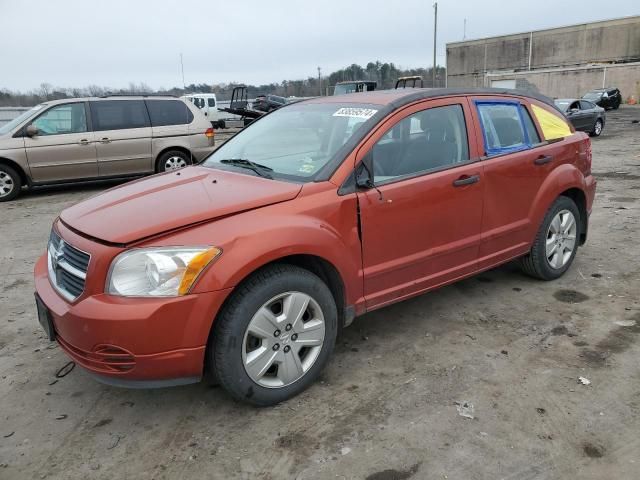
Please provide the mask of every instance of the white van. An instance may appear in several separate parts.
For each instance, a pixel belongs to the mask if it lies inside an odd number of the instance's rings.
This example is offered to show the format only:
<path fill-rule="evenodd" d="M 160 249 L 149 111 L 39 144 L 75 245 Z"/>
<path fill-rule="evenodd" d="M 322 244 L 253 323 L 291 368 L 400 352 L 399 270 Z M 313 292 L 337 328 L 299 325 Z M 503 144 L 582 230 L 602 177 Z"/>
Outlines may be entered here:
<path fill-rule="evenodd" d="M 190 94 L 179 97 L 185 101 L 189 101 L 200 109 L 211 123 L 214 128 L 225 128 L 223 117 L 224 112 L 220 112 L 217 107 L 217 99 L 215 94 L 207 93 L 199 93 L 195 94 Z"/>

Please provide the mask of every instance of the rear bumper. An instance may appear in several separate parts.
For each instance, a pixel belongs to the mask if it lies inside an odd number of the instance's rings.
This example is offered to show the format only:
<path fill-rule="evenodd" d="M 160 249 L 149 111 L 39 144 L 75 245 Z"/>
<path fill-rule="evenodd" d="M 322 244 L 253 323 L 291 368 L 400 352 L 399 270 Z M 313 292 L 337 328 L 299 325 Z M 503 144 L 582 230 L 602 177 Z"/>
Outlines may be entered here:
<path fill-rule="evenodd" d="M 206 344 L 212 323 L 229 290 L 194 294 L 173 298 L 125 298 L 102 294 L 84 297 L 74 304 L 70 304 L 57 294 L 49 282 L 45 256 L 38 260 L 35 269 L 35 284 L 37 293 L 50 312 L 53 323 L 56 339 L 63 351 L 77 363 L 102 381 L 113 385 L 144 388 L 191 383 L 201 379 L 205 358 Z"/>
<path fill-rule="evenodd" d="M 200 162 L 205 158 L 212 152 L 215 150 L 215 146 L 211 145 L 213 146 L 198 147 L 194 147 L 191 149 L 191 153 L 192 153 L 195 160 L 195 164 Z"/>
<path fill-rule="evenodd" d="M 585 177 L 585 194 L 587 218 L 585 220 L 583 225 L 584 231 L 580 238 L 579 244 L 581 245 L 585 244 L 588 236 L 590 218 L 594 202 L 597 183 L 596 178 L 592 175 L 588 175 L 590 176 Z"/>

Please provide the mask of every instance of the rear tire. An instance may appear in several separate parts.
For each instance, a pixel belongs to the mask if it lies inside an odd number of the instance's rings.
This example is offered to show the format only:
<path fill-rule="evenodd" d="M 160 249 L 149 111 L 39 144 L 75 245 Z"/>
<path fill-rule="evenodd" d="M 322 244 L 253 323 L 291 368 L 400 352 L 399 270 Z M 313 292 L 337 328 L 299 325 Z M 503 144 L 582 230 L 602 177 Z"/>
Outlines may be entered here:
<path fill-rule="evenodd" d="M 530 253 L 519 259 L 521 269 L 529 276 L 547 281 L 559 278 L 569 269 L 575 257 L 578 247 L 578 241 L 581 230 L 581 219 L 579 211 L 573 200 L 564 196 L 559 196 L 547 212 L 532 245 Z"/>
<path fill-rule="evenodd" d="M 4 164 L 0 164 L 0 202 L 10 201 L 16 198 L 20 193 L 22 186 L 22 181 L 20 175 L 10 166 Z"/>
<path fill-rule="evenodd" d="M 321 279 L 307 270 L 287 264 L 277 264 L 265 268 L 252 275 L 236 290 L 216 319 L 208 347 L 207 366 L 215 375 L 221 386 L 231 394 L 235 399 L 258 406 L 270 406 L 291 398 L 306 389 L 315 381 L 327 362 L 334 348 L 337 332 L 337 308 L 331 292 Z"/>
<path fill-rule="evenodd" d="M 603 128 L 603 123 L 601 119 L 597 119 L 591 132 L 589 132 L 589 135 L 593 137 L 597 137 L 601 135 Z"/>
<path fill-rule="evenodd" d="M 175 171 L 192 164 L 191 156 L 184 152 L 179 150 L 171 150 L 164 153 L 157 159 L 156 172 L 160 173 L 170 171 Z"/>

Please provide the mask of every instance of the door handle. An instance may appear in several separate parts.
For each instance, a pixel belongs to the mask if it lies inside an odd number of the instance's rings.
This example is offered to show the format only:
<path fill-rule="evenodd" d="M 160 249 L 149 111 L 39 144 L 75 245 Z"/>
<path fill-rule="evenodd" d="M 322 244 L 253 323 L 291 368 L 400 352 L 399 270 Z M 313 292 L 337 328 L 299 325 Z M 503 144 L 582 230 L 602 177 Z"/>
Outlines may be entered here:
<path fill-rule="evenodd" d="M 453 182 L 453 186 L 456 187 L 460 187 L 462 186 L 474 184 L 480 181 L 480 176 L 478 175 L 466 176 L 468 175 L 464 175 L 459 178 Z"/>
<path fill-rule="evenodd" d="M 100 141 L 100 143 L 109 143 L 112 141 L 107 137 L 103 137 Z"/>
<path fill-rule="evenodd" d="M 553 161 L 553 156 L 549 155 L 543 155 L 545 156 L 540 156 L 536 159 L 534 160 L 534 164 L 537 165 L 544 165 L 549 163 Z"/>
<path fill-rule="evenodd" d="M 78 143 L 78 144 L 83 145 L 89 145 L 90 142 L 86 139 L 81 139 Z"/>

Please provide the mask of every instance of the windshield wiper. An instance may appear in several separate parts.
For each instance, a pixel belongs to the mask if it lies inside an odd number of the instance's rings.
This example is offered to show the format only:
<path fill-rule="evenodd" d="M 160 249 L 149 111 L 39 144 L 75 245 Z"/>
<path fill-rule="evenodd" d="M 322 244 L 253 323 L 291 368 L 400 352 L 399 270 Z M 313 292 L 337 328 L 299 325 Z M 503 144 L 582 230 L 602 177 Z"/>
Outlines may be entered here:
<path fill-rule="evenodd" d="M 220 160 L 220 163 L 227 164 L 244 168 L 254 171 L 255 173 L 264 178 L 273 179 L 273 176 L 268 173 L 274 170 L 267 166 L 256 163 L 246 159 L 234 158 L 229 159 L 224 159 Z"/>

